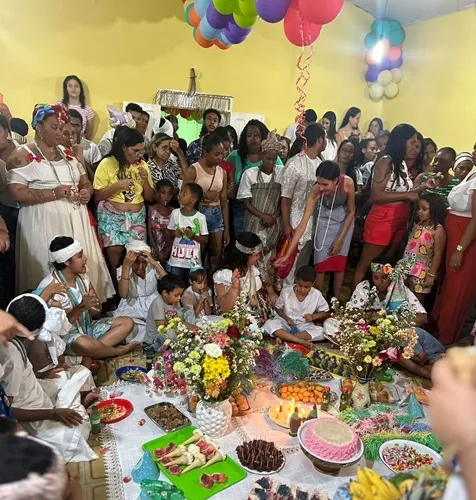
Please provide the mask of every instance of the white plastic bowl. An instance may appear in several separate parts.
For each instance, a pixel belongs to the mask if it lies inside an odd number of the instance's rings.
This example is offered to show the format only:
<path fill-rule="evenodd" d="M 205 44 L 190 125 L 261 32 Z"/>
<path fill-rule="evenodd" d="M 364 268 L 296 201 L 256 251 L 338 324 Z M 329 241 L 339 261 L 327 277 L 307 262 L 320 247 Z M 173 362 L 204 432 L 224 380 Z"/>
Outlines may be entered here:
<path fill-rule="evenodd" d="M 411 446 L 418 453 L 432 457 L 434 461 L 433 465 L 439 465 L 442 461 L 442 457 L 436 452 L 430 448 L 426 446 L 416 442 L 409 440 L 397 439 L 388 441 L 381 445 L 379 452 L 380 459 L 389 470 L 395 473 L 404 472 L 394 470 L 385 460 L 383 456 L 383 452 L 388 448 L 398 445 L 400 446 L 405 445 Z M 417 470 L 415 469 L 408 469 L 411 470 Z"/>

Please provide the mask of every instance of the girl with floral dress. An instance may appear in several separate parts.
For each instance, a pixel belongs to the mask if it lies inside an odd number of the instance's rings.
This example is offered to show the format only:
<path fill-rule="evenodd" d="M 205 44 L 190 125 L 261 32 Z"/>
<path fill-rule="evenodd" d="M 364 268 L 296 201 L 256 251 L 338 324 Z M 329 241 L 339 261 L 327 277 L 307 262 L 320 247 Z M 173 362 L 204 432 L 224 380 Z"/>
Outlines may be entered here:
<path fill-rule="evenodd" d="M 417 215 L 418 219 L 410 235 L 403 257 L 398 266 L 407 277 L 407 284 L 410 289 L 423 304 L 424 296 L 429 294 L 438 275 L 446 244 L 446 233 L 443 226 L 446 215 L 447 206 L 445 197 L 435 193 L 421 195 L 418 205 Z"/>

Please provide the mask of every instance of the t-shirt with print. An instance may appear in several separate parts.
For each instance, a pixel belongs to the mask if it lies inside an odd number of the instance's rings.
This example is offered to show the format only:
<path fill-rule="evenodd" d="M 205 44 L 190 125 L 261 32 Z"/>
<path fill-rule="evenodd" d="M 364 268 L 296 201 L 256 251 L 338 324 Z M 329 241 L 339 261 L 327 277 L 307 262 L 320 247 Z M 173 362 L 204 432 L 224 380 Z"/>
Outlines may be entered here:
<path fill-rule="evenodd" d="M 156 321 L 169 320 L 175 317 L 183 318 L 183 312 L 180 304 L 176 305 L 170 305 L 165 303 L 161 295 L 160 295 L 155 299 L 154 299 L 149 308 L 146 321 L 146 330 L 144 342 L 150 345 L 155 341 L 158 334 Z"/>
<path fill-rule="evenodd" d="M 194 265 L 201 265 L 201 259 L 200 245 L 197 241 L 191 240 L 184 234 L 179 238 L 175 236 L 171 254 L 168 264 L 173 267 L 177 267 L 190 269 L 192 260 Z M 173 230 L 190 228 L 193 234 L 199 236 L 209 235 L 207 226 L 206 217 L 201 213 L 197 211 L 190 215 L 183 214 L 182 209 L 176 209 L 172 212 L 169 223 L 168 229 Z"/>

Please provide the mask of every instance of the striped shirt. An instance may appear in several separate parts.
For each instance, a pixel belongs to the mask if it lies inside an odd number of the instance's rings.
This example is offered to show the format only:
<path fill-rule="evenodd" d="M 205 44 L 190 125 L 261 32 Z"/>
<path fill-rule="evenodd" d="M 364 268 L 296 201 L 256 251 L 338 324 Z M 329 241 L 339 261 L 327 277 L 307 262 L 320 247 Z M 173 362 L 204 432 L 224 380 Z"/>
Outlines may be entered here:
<path fill-rule="evenodd" d="M 167 179 L 173 184 L 174 188 L 178 188 L 179 175 L 181 174 L 181 168 L 179 165 L 175 156 L 171 155 L 169 159 L 165 164 L 164 169 L 160 168 L 153 159 L 149 159 L 148 164 L 151 174 L 154 185 L 151 187 L 155 187 L 158 181 L 163 179 Z"/>
<path fill-rule="evenodd" d="M 86 107 L 82 108 L 81 105 L 69 104 L 67 109 L 73 109 L 79 112 L 81 115 L 83 119 L 82 124 L 82 134 L 84 134 L 85 133 L 88 122 L 88 121 L 93 119 L 95 115 L 94 111 L 88 106 L 84 106 Z"/>

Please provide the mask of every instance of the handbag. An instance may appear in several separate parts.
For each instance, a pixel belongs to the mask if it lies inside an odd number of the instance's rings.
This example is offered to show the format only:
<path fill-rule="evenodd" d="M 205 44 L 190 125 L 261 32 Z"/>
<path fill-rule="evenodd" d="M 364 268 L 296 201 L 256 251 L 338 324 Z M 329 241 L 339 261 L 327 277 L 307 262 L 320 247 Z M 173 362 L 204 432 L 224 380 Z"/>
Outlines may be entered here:
<path fill-rule="evenodd" d="M 299 251 L 297 246 L 293 251 L 290 256 L 283 265 L 276 269 L 276 274 L 279 278 L 283 279 L 287 278 L 293 267 L 298 253 Z M 277 259 L 285 256 L 291 242 L 286 236 L 283 236 L 277 247 Z"/>

